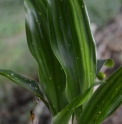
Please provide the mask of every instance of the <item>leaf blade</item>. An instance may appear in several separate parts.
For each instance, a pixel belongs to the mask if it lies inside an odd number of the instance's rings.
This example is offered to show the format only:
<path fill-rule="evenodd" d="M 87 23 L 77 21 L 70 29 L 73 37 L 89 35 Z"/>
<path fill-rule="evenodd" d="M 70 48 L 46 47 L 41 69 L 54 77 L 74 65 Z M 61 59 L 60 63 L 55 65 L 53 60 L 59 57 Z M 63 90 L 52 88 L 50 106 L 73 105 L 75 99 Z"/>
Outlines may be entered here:
<path fill-rule="evenodd" d="M 96 46 L 93 38 L 92 35 L 89 24 L 89 20 L 85 4 L 84 4 L 83 0 L 74 0 L 76 1 L 70 0 L 50 0 L 48 11 L 49 28 L 50 34 L 50 40 L 53 52 L 59 61 L 63 68 L 66 74 L 66 78 L 67 82 L 66 87 L 66 91 L 68 95 L 69 101 L 81 94 L 87 89 L 94 83 L 94 81 L 96 70 Z M 80 113 L 76 110 L 77 120 L 79 117 Z M 79 109 L 82 111 L 82 105 Z M 92 90 L 91 93 L 92 95 Z"/>
<path fill-rule="evenodd" d="M 86 92 L 85 90 L 85 94 L 84 92 L 83 94 L 78 96 L 71 101 L 66 107 L 53 118 L 53 124 L 55 124 L 59 123 L 59 122 L 63 124 L 67 124 L 71 116 L 76 108 L 80 106 L 87 100 L 90 93 L 91 88 L 90 90 L 89 88 Z M 81 114 L 81 111 L 80 112 Z"/>
<path fill-rule="evenodd" d="M 26 27 L 27 39 L 28 45 L 32 54 L 37 61 L 38 62 L 39 70 L 39 77 L 41 86 L 50 104 L 50 109 L 53 115 L 57 114 L 67 103 L 66 95 L 65 93 L 66 81 L 66 77 L 64 72 L 62 68 L 52 51 L 50 44 L 48 29 L 47 14 L 47 10 L 48 2 L 50 1 L 42 0 L 35 1 L 25 0 L 26 19 Z"/>
<path fill-rule="evenodd" d="M 47 101 L 43 98 L 43 94 L 42 94 L 38 85 L 36 81 L 31 80 L 19 75 L 16 73 L 12 71 L 8 70 L 4 70 L 0 69 L 0 75 L 4 76 L 10 79 L 10 80 L 23 87 L 35 94 L 36 96 L 40 97 L 40 98 L 45 104 L 49 109 L 49 105 Z"/>
<path fill-rule="evenodd" d="M 80 118 L 79 123 L 86 124 L 86 123 L 91 124 L 95 124 L 93 123 L 99 124 L 105 117 L 106 119 L 106 117 L 110 111 L 116 103 L 115 101 L 119 100 L 119 98 L 121 103 L 121 99 L 120 98 L 122 94 L 122 80 L 121 76 L 122 72 L 122 67 L 121 67 L 111 75 L 106 81 L 108 83 L 105 83 L 98 88 L 95 92 L 86 106 Z M 115 108 L 114 110 L 115 112 L 116 107 L 113 108 Z M 88 119 L 89 117 L 89 121 Z"/>
<path fill-rule="evenodd" d="M 73 1 L 69 0 L 65 1 L 55 0 L 51 0 L 51 2 L 49 6 L 48 15 L 50 32 L 50 36 L 52 48 L 54 53 L 63 67 L 67 75 L 67 87 L 69 98 L 70 100 L 85 91 L 93 82 L 95 76 L 94 73 L 96 70 L 96 61 L 95 44 L 94 40 L 93 40 L 91 32 L 89 28 L 89 21 L 87 15 L 86 9 L 83 1 L 82 0 L 78 1 L 78 0 Z M 83 8 L 80 7 L 83 6 Z"/>

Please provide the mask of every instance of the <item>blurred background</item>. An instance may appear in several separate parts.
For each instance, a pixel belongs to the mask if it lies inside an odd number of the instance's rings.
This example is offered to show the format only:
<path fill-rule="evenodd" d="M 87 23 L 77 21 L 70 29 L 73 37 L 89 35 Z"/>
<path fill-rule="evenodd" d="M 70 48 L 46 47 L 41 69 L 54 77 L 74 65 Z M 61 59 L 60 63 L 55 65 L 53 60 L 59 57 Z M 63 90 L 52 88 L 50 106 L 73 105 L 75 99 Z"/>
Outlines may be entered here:
<path fill-rule="evenodd" d="M 25 22 L 24 7 L 23 0 L 0 0 L 0 69 L 9 69 L 22 75 L 38 81 L 38 71 L 36 62 L 31 55 L 27 46 L 25 32 Z M 115 61 L 115 65 L 113 69 L 108 69 L 104 68 L 103 70 L 108 76 L 117 68 L 122 64 L 122 0 L 85 0 L 90 18 L 91 22 L 91 26 L 97 45 L 97 52 L 98 50 L 97 58 L 111 58 Z M 28 124 L 31 122 L 29 121 L 30 111 L 34 106 L 36 99 L 32 94 L 24 89 L 13 83 L 0 75 L 0 124 Z M 43 104 L 44 103 L 39 102 L 39 103 L 35 109 L 35 112 L 38 118 L 38 124 L 50 124 L 50 115 L 48 111 Z M 109 119 L 105 120 L 102 124 L 122 124 L 122 107 L 120 107 Z"/>

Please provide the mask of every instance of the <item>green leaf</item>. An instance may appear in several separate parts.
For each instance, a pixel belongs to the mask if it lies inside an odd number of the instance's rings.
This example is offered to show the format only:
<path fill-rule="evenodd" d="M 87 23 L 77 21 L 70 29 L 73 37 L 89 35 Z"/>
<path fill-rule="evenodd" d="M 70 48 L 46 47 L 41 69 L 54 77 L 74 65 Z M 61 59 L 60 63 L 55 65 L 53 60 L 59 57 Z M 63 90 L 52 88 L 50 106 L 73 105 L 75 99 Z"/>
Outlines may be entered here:
<path fill-rule="evenodd" d="M 106 59 L 102 60 L 97 60 L 97 70 L 96 74 L 97 76 L 99 72 L 103 65 L 104 65 L 111 68 L 114 66 L 114 63 L 112 59 Z"/>
<path fill-rule="evenodd" d="M 19 75 L 12 71 L 8 70 L 4 70 L 0 69 L 0 75 L 4 76 L 10 79 L 10 80 L 23 87 L 30 91 L 37 96 L 40 97 L 40 98 L 45 104 L 49 109 L 49 104 L 48 103 L 44 98 L 42 94 L 36 81 L 31 80 Z"/>
<path fill-rule="evenodd" d="M 57 124 L 59 122 L 63 124 L 67 124 L 72 114 L 72 123 L 74 119 L 74 111 L 75 111 L 77 107 L 78 109 L 80 105 L 81 106 L 89 97 L 89 93 L 90 95 L 91 90 L 94 86 L 101 85 L 102 85 L 107 82 L 94 82 L 96 83 L 92 84 L 92 86 L 86 90 L 83 94 L 78 96 L 71 101 L 66 107 L 55 116 L 54 116 L 53 120 L 53 124 Z M 81 115 L 82 112 L 80 108 L 78 111 L 79 111 L 80 115 Z"/>
<path fill-rule="evenodd" d="M 49 24 L 50 34 L 50 40 L 52 47 L 52 49 L 65 71 L 67 76 L 67 90 L 70 101 L 74 98 L 82 93 L 88 88 L 89 88 L 94 81 L 96 70 L 96 53 L 95 48 L 96 46 L 92 36 L 89 24 L 89 21 L 87 13 L 85 4 L 84 4 L 83 0 L 50 0 L 49 8 L 48 13 Z"/>
<path fill-rule="evenodd" d="M 117 100 L 115 101 L 113 106 L 111 108 L 108 113 L 104 119 L 108 118 L 108 117 L 114 113 L 122 103 L 122 96 Z"/>
<path fill-rule="evenodd" d="M 37 61 L 38 62 L 39 72 L 39 77 L 41 85 L 42 88 L 50 104 L 50 109 L 53 115 L 57 114 L 60 111 L 67 105 L 66 95 L 65 93 L 66 81 L 66 77 L 64 71 L 53 53 L 51 47 L 49 37 L 48 27 L 47 14 L 47 8 L 48 4 L 47 0 L 25 0 L 26 19 L 26 28 L 27 40 L 29 48 L 32 54 Z"/>
<path fill-rule="evenodd" d="M 81 105 L 87 100 L 90 93 L 91 88 L 90 88 L 83 93 L 83 94 L 78 96 L 71 101 L 71 103 L 70 103 L 60 112 L 55 116 L 54 116 L 53 120 L 53 124 L 58 124 L 60 122 L 62 124 L 67 124 L 69 120 L 75 109 Z M 81 111 L 80 112 L 81 114 Z"/>
<path fill-rule="evenodd" d="M 83 112 L 80 118 L 79 123 L 86 124 L 98 124 L 109 115 L 112 114 L 117 108 L 119 103 L 119 106 L 122 100 L 122 76 L 121 78 L 122 72 L 122 67 L 121 67 L 116 71 L 107 79 L 106 78 L 106 83 L 105 83 L 98 88 L 93 95 L 83 111 Z"/>
<path fill-rule="evenodd" d="M 81 94 L 93 84 L 96 72 L 96 46 L 93 38 L 91 32 L 86 7 L 83 1 L 84 0 L 50 0 L 48 11 L 49 28 L 50 34 L 50 40 L 53 52 L 59 61 L 63 68 L 66 74 L 66 81 L 67 79 L 66 89 L 68 96 L 70 102 L 76 97 Z M 77 110 L 75 112 L 77 116 L 77 120 L 79 118 L 80 114 Z M 82 110 L 82 106 L 78 109 Z M 92 90 L 89 96 L 90 97 L 92 93 Z"/>
<path fill-rule="evenodd" d="M 73 112 L 72 117 L 72 124 L 74 124 L 74 122 L 75 116 Z"/>

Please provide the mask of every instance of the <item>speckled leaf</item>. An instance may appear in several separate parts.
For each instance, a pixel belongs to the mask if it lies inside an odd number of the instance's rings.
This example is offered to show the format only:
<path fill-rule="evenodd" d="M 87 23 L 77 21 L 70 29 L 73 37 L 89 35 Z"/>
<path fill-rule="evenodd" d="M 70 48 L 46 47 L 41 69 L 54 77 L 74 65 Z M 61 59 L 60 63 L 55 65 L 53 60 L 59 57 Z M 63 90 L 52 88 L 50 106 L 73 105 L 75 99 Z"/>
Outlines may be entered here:
<path fill-rule="evenodd" d="M 96 72 L 96 53 L 95 48 L 96 46 L 93 38 L 91 32 L 86 7 L 83 0 L 50 0 L 50 2 L 48 12 L 49 29 L 50 33 L 50 40 L 53 52 L 61 64 L 66 73 L 67 85 L 66 84 L 67 92 L 69 100 L 70 101 L 76 97 L 81 94 L 93 84 Z M 76 110 L 77 118 L 78 118 L 80 113 Z M 81 108 L 77 108 L 82 110 L 82 106 Z M 91 93 L 92 95 L 92 90 Z"/>
<path fill-rule="evenodd" d="M 106 78 L 106 83 L 105 83 L 98 88 L 93 95 L 83 111 L 83 112 L 80 118 L 79 123 L 84 124 L 101 124 L 99 123 L 109 115 L 112 114 L 117 108 L 119 103 L 119 106 L 122 100 L 122 76 L 121 78 L 122 72 L 122 67 L 121 67 L 116 71 L 107 79 Z"/>
<path fill-rule="evenodd" d="M 94 81 L 94 79 L 96 71 L 96 61 L 95 44 L 94 40 L 93 40 L 89 24 L 89 21 L 87 13 L 85 4 L 84 4 L 83 0 L 50 0 L 49 10 L 48 15 L 50 32 L 50 36 L 52 48 L 54 52 L 54 53 L 63 67 L 67 75 L 67 87 L 68 93 L 70 100 L 85 91 Z"/>
<path fill-rule="evenodd" d="M 30 91 L 37 96 L 41 98 L 40 99 L 44 102 L 47 107 L 49 107 L 49 105 L 43 97 L 43 96 L 36 81 L 31 80 L 24 77 L 15 73 L 15 72 L 8 70 L 4 70 L 0 69 L 0 75 L 4 76 L 10 79 L 10 80 L 23 87 Z"/>
<path fill-rule="evenodd" d="M 68 124 L 68 122 L 75 109 L 76 108 L 81 105 L 87 100 L 90 93 L 90 89 L 91 91 L 90 87 L 89 89 L 84 92 L 86 93 L 81 94 L 83 95 L 78 96 L 73 100 L 72 100 L 70 104 L 69 104 L 60 112 L 53 118 L 53 124 L 59 124 L 57 123 L 64 124 Z M 79 108 L 80 114 L 81 112 Z"/>
<path fill-rule="evenodd" d="M 103 65 L 104 65 L 110 68 L 112 68 L 114 65 L 114 63 L 112 59 L 106 59 L 102 60 L 97 60 L 97 70 L 96 74 L 97 76 Z"/>
<path fill-rule="evenodd" d="M 110 116 L 121 106 L 122 102 L 122 94 L 121 97 L 117 100 L 115 100 L 115 102 L 109 111 L 106 116 L 103 120 L 109 117 Z"/>
<path fill-rule="evenodd" d="M 65 92 L 66 82 L 66 77 L 64 72 L 62 68 L 52 51 L 49 38 L 47 15 L 47 7 L 48 3 L 47 0 L 25 0 L 26 19 L 26 28 L 27 40 L 29 48 L 32 54 L 37 61 L 38 62 L 39 72 L 39 77 L 41 85 L 42 88 L 50 104 L 50 109 L 53 115 L 57 114 L 60 111 L 64 108 L 67 103 Z"/>
<path fill-rule="evenodd" d="M 53 124 L 57 124 L 59 122 L 63 124 L 67 124 L 72 114 L 73 119 L 72 117 L 72 124 L 73 124 L 74 116 L 74 112 L 76 108 L 80 108 L 78 107 L 81 106 L 89 97 L 89 93 L 90 95 L 91 90 L 94 86 L 101 85 L 102 85 L 107 82 L 94 82 L 96 83 L 92 84 L 92 86 L 86 90 L 83 94 L 78 96 L 71 101 L 65 108 L 56 115 L 53 119 Z M 78 110 L 80 114 L 82 113 L 81 109 L 78 109 Z"/>

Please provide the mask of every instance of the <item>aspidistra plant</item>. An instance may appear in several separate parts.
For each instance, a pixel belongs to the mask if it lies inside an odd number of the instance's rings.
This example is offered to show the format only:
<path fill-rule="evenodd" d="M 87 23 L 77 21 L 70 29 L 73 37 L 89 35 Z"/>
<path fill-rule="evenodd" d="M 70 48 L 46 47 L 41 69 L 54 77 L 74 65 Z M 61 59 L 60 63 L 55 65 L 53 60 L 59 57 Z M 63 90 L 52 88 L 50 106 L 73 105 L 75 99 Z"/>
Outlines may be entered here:
<path fill-rule="evenodd" d="M 21 76 L 11 71 L 7 70 L 0 70 L 0 74 L 7 77 L 14 82 L 22 86 L 30 91 L 40 98 L 43 101 L 50 111 L 52 115 L 52 124 L 67 124 L 72 116 L 72 124 L 74 123 L 74 117 L 78 124 L 99 124 L 105 119 L 111 115 L 121 104 L 122 100 L 122 66 L 117 70 L 109 77 L 101 82 L 96 83 L 95 80 L 96 76 L 101 78 L 105 76 L 100 71 L 100 70 L 104 64 L 110 67 L 114 66 L 113 65 L 113 61 L 111 59 L 105 60 L 96 60 L 96 45 L 93 38 L 90 28 L 90 24 L 85 4 L 83 0 L 24 0 L 25 9 L 26 13 L 26 28 L 27 42 L 31 53 L 36 60 L 38 64 L 38 72 L 40 81 L 39 85 L 41 86 L 43 93 L 41 91 L 39 87 L 37 82 L 31 80 Z M 93 91 L 93 87 L 98 84 L 100 85 L 94 93 Z"/>

